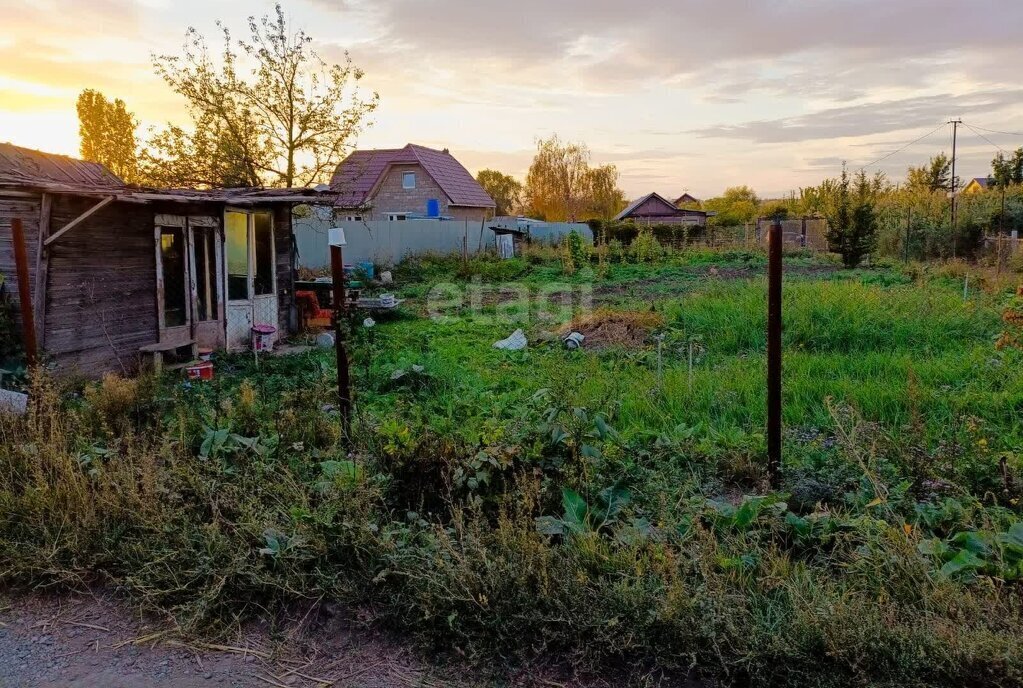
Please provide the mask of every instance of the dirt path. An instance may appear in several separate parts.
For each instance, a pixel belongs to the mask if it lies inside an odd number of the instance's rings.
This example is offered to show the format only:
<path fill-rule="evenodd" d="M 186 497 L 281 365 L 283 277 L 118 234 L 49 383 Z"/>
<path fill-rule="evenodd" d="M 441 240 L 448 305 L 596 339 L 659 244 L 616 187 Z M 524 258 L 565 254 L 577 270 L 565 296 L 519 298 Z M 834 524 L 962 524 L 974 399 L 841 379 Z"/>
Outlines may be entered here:
<path fill-rule="evenodd" d="M 391 641 L 361 628 L 324 605 L 308 607 L 308 613 L 282 628 L 271 631 L 268 623 L 253 624 L 218 647 L 197 640 L 183 638 L 167 623 L 141 617 L 126 605 L 104 595 L 65 597 L 12 597 L 0 602 L 0 688 L 60 687 L 65 688 L 209 688 L 214 686 L 300 688 L 328 685 L 349 688 L 379 688 L 397 686 L 450 687 L 471 685 L 446 679 Z"/>

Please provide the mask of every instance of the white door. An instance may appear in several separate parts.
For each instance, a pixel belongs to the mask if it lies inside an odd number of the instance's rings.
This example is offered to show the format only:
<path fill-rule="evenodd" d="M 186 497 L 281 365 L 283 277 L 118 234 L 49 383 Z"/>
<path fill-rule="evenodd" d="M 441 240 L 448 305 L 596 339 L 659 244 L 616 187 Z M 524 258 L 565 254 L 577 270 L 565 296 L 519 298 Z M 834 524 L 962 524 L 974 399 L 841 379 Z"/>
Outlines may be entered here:
<path fill-rule="evenodd" d="M 225 246 L 227 313 L 227 347 L 232 351 L 248 349 L 251 341 L 251 328 L 258 324 L 267 324 L 278 328 L 278 302 L 276 290 L 275 251 L 272 216 L 269 212 L 256 212 L 229 210 L 225 214 Z"/>

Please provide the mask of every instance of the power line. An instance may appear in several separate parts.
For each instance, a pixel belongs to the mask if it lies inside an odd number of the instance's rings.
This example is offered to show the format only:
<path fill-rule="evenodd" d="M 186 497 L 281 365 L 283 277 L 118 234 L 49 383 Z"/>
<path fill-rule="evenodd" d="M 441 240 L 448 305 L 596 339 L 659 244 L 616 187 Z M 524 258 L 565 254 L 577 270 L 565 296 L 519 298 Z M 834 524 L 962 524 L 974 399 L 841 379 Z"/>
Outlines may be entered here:
<path fill-rule="evenodd" d="M 900 148 L 889 153 L 861 167 L 861 169 L 875 165 L 901 152 L 932 135 L 948 124 L 947 122 L 941 124 L 933 130 L 922 136 L 908 143 Z"/>
<path fill-rule="evenodd" d="M 1006 151 L 996 144 L 989 139 L 968 123 L 963 122 L 964 125 L 972 131 L 978 136 L 983 139 L 989 144 L 995 148 L 1000 152 L 1005 153 Z"/>
<path fill-rule="evenodd" d="M 999 134 L 1003 135 L 1012 136 L 1023 137 L 1023 133 L 1013 132 L 1008 132 L 990 129 L 978 126 L 976 128 L 989 133 Z"/>

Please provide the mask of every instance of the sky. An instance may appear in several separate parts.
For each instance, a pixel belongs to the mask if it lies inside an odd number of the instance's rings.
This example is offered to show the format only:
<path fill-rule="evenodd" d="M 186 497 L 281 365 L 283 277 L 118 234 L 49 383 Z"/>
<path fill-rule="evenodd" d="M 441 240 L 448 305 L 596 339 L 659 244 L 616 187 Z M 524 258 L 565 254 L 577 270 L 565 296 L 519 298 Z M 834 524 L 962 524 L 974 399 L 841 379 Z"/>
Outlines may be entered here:
<path fill-rule="evenodd" d="M 842 162 L 901 179 L 907 167 L 951 147 L 949 119 L 960 117 L 958 170 L 963 178 L 986 175 L 995 152 L 1023 147 L 1023 1 L 989 0 L 981 4 L 936 0 L 352 0 L 285 0 L 282 4 L 293 27 L 305 29 L 323 58 L 336 61 L 347 51 L 365 73 L 361 88 L 380 94 L 372 125 L 358 137 L 359 148 L 397 147 L 409 142 L 450 150 L 472 173 L 487 166 L 523 179 L 539 136 L 587 143 L 594 164 L 615 163 L 628 198 L 655 191 L 673 198 L 686 191 L 702 198 L 718 195 L 728 186 L 748 184 L 763 198 L 779 197 L 840 173 Z M 84 87 L 123 99 L 141 121 L 140 134 L 168 122 L 187 124 L 183 103 L 154 73 L 152 55 L 180 54 L 189 25 L 215 42 L 218 18 L 239 36 L 245 34 L 247 17 L 273 11 L 272 2 L 211 0 L 0 0 L 0 141 L 74 156 L 79 148 L 74 101 Z"/>

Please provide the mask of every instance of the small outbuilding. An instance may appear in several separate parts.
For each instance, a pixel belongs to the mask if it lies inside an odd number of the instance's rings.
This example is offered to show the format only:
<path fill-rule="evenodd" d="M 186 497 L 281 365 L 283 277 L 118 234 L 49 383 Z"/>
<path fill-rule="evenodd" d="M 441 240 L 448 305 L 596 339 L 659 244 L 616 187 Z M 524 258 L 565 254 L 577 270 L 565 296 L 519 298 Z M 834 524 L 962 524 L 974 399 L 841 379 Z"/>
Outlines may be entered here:
<path fill-rule="evenodd" d="M 18 303 L 11 220 L 20 218 L 24 229 L 36 338 L 47 362 L 59 372 L 73 372 L 94 378 L 108 371 L 129 372 L 147 358 L 189 361 L 199 348 L 238 350 L 248 348 L 254 325 L 272 325 L 278 337 L 298 327 L 293 295 L 294 251 L 291 208 L 304 203 L 333 203 L 335 194 L 305 189 L 260 189 L 186 190 L 146 188 L 128 185 L 99 164 L 0 143 L 0 268 Z"/>
<path fill-rule="evenodd" d="M 643 225 L 676 224 L 683 225 L 706 226 L 708 213 L 700 210 L 684 209 L 655 192 L 635 200 L 613 219 L 617 221 L 627 221 Z"/>

